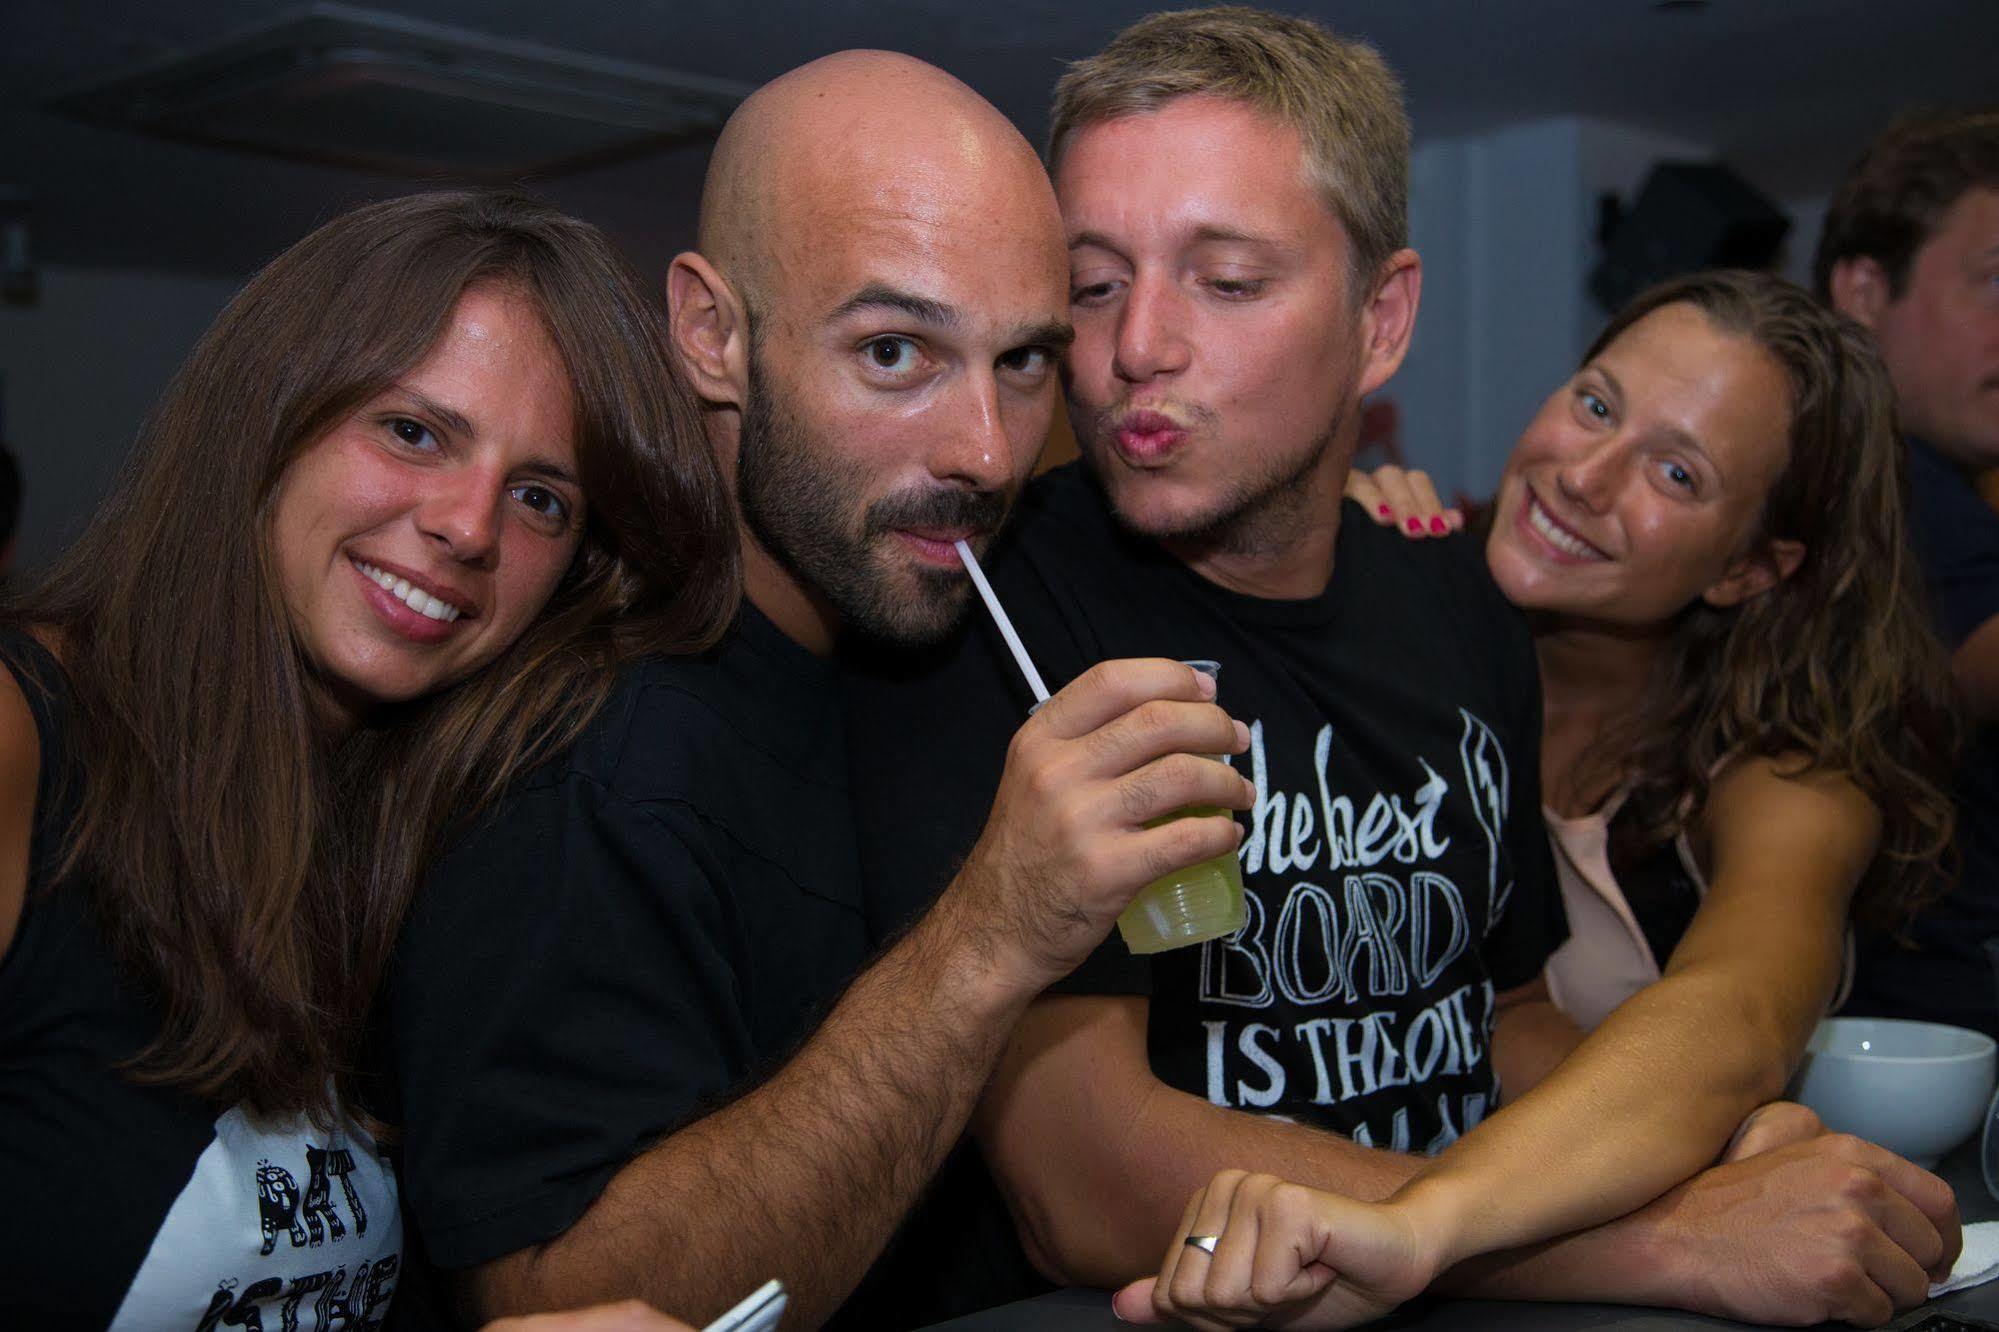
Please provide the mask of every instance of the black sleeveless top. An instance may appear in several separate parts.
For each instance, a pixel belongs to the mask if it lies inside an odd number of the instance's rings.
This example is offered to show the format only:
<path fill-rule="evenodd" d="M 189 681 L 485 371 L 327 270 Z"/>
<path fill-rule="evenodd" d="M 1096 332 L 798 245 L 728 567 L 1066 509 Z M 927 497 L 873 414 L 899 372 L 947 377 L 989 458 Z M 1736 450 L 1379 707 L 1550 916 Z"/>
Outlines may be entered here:
<path fill-rule="evenodd" d="M 0 629 L 0 659 L 27 697 L 41 746 L 26 901 L 13 941 L 0 960 L 0 1328 L 196 1331 L 258 1325 L 305 1332 L 376 1327 L 385 1317 L 401 1263 L 402 1238 L 395 1179 L 370 1136 L 349 1122 L 327 1132 L 301 1120 L 276 1123 L 203 1101 L 179 1089 L 140 1085 L 119 1070 L 159 1034 L 156 1008 L 142 988 L 121 973 L 97 925 L 86 884 L 54 882 L 54 872 L 77 807 L 68 734 L 69 695 L 61 666 L 30 634 Z"/>

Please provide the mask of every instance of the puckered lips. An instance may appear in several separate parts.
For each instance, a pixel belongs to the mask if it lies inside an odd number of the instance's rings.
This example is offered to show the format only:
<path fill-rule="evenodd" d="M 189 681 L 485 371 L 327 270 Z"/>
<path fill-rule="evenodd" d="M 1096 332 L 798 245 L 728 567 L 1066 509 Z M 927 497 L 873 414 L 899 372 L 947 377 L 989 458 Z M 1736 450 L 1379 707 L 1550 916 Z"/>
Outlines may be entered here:
<path fill-rule="evenodd" d="M 1568 564 L 1586 564 L 1606 561 L 1611 557 L 1547 507 L 1531 485 L 1523 485 L 1524 496 L 1515 525 L 1518 533 L 1553 562 Z"/>
<path fill-rule="evenodd" d="M 1169 413 L 1151 409 L 1133 409 L 1117 417 L 1112 432 L 1113 444 L 1120 458 L 1128 465 L 1139 468 L 1154 468 L 1166 466 L 1189 437 L 1189 429 Z"/>
<path fill-rule="evenodd" d="M 386 560 L 350 553 L 347 559 L 360 580 L 363 597 L 384 623 L 407 639 L 419 643 L 440 643 L 459 633 L 465 622 L 478 618 L 477 600 L 470 594 L 438 578 Z"/>

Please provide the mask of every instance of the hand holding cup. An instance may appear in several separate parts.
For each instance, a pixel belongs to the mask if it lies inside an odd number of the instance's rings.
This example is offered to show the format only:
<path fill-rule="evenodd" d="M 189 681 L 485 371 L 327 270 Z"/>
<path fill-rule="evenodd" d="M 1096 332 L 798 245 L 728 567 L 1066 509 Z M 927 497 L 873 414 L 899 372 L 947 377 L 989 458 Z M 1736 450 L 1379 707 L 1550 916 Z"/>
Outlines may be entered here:
<path fill-rule="evenodd" d="M 1252 784 L 1211 755 L 1239 754 L 1247 747 L 1248 731 L 1214 704 L 1215 682 L 1182 663 L 1157 658 L 1101 662 L 1047 701 L 1015 734 L 987 825 L 956 881 L 961 902 L 1003 933 L 1045 983 L 1065 975 L 1083 960 L 1141 888 L 1171 871 L 1233 851 L 1241 835 L 1224 811 L 1247 808 L 1254 799 Z M 1191 807 L 1217 810 L 1214 815 L 1167 818 Z"/>

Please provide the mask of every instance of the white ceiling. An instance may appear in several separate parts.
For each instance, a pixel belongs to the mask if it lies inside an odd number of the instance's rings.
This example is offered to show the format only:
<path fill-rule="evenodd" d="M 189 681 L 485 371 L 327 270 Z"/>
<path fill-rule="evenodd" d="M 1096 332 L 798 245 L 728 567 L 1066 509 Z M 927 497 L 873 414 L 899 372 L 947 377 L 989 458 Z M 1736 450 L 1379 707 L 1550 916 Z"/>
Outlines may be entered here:
<path fill-rule="evenodd" d="M 1599 116 L 1714 145 L 1739 169 L 1780 198 L 1824 193 L 1863 138 L 1900 108 L 1920 101 L 1999 100 L 1999 0 L 1715 0 L 1702 7 L 1663 7 L 1654 0 L 1294 0 L 1286 6 L 1373 41 L 1405 77 L 1419 141 L 1557 113 Z M 0 0 L 0 185 L 27 189 L 35 201 L 37 251 L 44 261 L 244 274 L 319 220 L 355 202 L 411 189 L 410 182 L 158 140 L 73 123 L 40 107 L 52 92 L 288 12 L 282 0 Z M 370 7 L 513 39 L 755 83 L 829 50 L 866 45 L 903 50 L 943 65 L 990 98 L 1039 141 L 1049 87 L 1064 61 L 1092 52 L 1123 24 L 1157 6 L 1138 0 L 1012 0 L 1004 5 L 905 0 L 361 0 Z M 645 264 L 658 266 L 689 234 L 706 148 L 698 145 L 564 177 L 538 186 L 558 203 L 607 227 Z"/>

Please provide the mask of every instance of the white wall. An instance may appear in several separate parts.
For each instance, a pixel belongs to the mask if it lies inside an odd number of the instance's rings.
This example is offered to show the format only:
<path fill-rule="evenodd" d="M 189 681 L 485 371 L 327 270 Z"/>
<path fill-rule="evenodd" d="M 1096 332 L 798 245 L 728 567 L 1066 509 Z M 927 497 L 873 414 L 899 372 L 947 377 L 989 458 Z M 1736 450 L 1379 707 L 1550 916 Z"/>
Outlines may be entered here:
<path fill-rule="evenodd" d="M 1708 160 L 1713 154 L 1699 145 L 1615 124 L 1572 116 L 1517 124 L 1479 135 L 1425 141 L 1413 154 L 1410 203 L 1412 243 L 1424 258 L 1425 282 L 1417 329 L 1408 360 L 1386 391 L 1400 409 L 1405 455 L 1434 473 L 1444 494 L 1490 495 L 1513 440 L 1547 395 L 1566 378 L 1605 317 L 1585 291 L 1594 258 L 1598 195 L 1609 190 L 1630 200 L 1651 164 L 1661 159 Z"/>
<path fill-rule="evenodd" d="M 0 377 L 5 379 L 5 435 L 21 464 L 25 487 L 17 566 L 39 564 L 53 555 L 86 522 L 154 400 L 199 336 L 238 286 L 237 281 L 144 271 L 43 267 L 39 303 L 30 307 L 0 306 Z"/>

